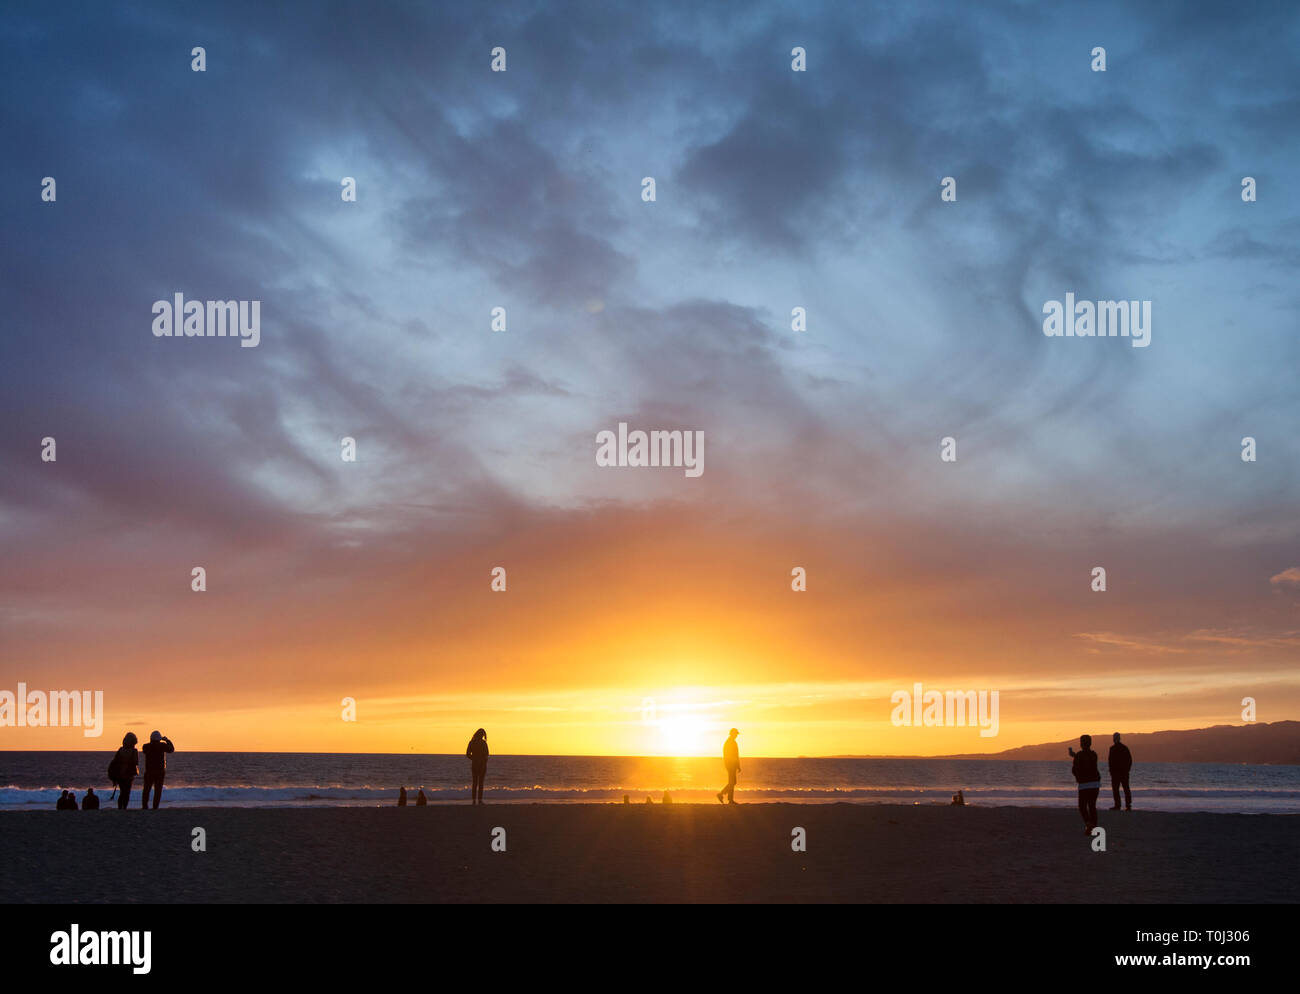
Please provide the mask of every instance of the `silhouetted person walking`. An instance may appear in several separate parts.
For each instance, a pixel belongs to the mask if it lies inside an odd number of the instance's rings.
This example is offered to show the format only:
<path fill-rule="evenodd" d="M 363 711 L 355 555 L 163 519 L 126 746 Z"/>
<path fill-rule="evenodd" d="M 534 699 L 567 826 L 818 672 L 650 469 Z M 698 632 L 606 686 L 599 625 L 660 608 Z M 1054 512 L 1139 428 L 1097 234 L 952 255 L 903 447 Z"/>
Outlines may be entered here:
<path fill-rule="evenodd" d="M 397 802 L 397 806 L 407 806 L 407 793 L 405 787 L 401 787 L 399 791 L 399 797 Z"/>
<path fill-rule="evenodd" d="M 1121 734 L 1117 732 L 1113 734 L 1113 744 L 1108 751 L 1108 766 L 1111 779 L 1114 804 L 1112 810 L 1120 810 L 1120 789 L 1123 788 L 1126 809 L 1131 810 L 1131 796 L 1129 777 L 1133 762 L 1130 750 L 1121 741 Z"/>
<path fill-rule="evenodd" d="M 82 802 L 82 810 L 98 810 L 100 806 L 99 799 L 92 788 L 88 788 Z"/>
<path fill-rule="evenodd" d="M 138 773 L 138 752 L 135 747 L 138 740 L 134 733 L 128 732 L 124 737 L 123 742 L 110 765 L 110 779 L 115 783 L 118 794 L 118 809 L 127 809 L 134 778 Z"/>
<path fill-rule="evenodd" d="M 734 793 L 738 772 L 740 771 L 738 745 L 736 739 L 739 733 L 737 728 L 732 728 L 723 747 L 723 758 L 724 766 L 728 774 L 728 781 L 725 787 L 715 795 L 721 803 L 735 804 Z"/>
<path fill-rule="evenodd" d="M 471 761 L 472 777 L 472 804 L 482 804 L 482 794 L 489 752 L 485 729 L 480 728 L 474 734 L 467 747 L 466 754 Z"/>
<path fill-rule="evenodd" d="M 1076 754 L 1072 748 L 1068 750 L 1073 759 L 1072 772 L 1078 785 L 1078 807 L 1085 824 L 1085 831 L 1089 833 L 1096 827 L 1098 821 L 1096 803 L 1100 788 L 1100 779 L 1097 754 L 1091 748 L 1091 737 L 1085 734 L 1080 737 L 1081 750 Z"/>
<path fill-rule="evenodd" d="M 142 791 L 141 808 L 147 808 L 151 787 L 154 792 L 152 806 L 153 810 L 158 808 L 163 787 L 166 767 L 166 754 L 175 752 L 172 741 L 156 730 L 151 733 L 149 743 L 143 746 L 141 750 L 145 757 L 145 768 Z"/>

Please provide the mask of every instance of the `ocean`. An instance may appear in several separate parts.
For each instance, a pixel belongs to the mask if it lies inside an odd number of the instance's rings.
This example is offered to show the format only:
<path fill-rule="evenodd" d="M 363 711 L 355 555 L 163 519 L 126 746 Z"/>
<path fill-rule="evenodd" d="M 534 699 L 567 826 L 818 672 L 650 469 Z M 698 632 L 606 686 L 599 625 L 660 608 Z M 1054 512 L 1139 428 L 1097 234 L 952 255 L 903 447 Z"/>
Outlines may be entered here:
<path fill-rule="evenodd" d="M 432 804 L 468 803 L 470 763 L 458 755 L 178 752 L 170 756 L 163 805 L 189 807 L 376 806 L 396 804 L 399 786 L 407 788 L 412 804 L 420 787 Z M 1041 761 L 742 757 L 737 802 L 868 803 L 947 804 L 959 788 L 969 805 L 1074 807 L 1076 795 L 1068 761 Z M 485 793 L 486 802 L 582 802 L 661 801 L 666 790 L 676 802 L 710 802 L 726 780 L 719 758 L 591 757 L 493 755 L 489 763 Z M 1300 813 L 1300 767 L 1215 764 L 1139 764 L 1131 777 L 1135 807 L 1146 810 L 1254 813 Z M 63 788 L 72 790 L 79 800 L 90 785 L 106 804 L 112 789 L 104 774 L 112 752 L 9 752 L 0 752 L 0 810 L 52 809 Z M 1111 805 L 1108 775 L 1103 762 L 1101 809 Z M 131 801 L 138 805 L 142 779 L 137 777 Z"/>

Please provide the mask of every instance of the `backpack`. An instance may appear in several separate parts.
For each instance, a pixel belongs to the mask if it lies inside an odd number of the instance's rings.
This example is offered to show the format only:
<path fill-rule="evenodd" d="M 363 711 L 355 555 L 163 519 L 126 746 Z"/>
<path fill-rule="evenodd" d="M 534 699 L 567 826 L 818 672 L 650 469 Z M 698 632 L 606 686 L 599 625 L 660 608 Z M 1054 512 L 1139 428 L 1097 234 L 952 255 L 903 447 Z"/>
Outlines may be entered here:
<path fill-rule="evenodd" d="M 123 752 L 128 748 L 124 745 L 115 754 L 108 767 L 107 772 L 109 782 L 116 786 L 121 780 L 126 778 L 126 773 L 130 770 L 129 759 L 123 758 Z"/>

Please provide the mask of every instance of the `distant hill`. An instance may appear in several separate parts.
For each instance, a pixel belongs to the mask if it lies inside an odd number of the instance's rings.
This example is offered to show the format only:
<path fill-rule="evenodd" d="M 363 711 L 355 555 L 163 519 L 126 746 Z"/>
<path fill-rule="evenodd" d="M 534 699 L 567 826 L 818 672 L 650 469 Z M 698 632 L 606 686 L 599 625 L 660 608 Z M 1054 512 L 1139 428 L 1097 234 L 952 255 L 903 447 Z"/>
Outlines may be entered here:
<path fill-rule="evenodd" d="M 1202 729 L 1162 731 L 1151 733 L 1127 733 L 1120 729 L 1122 740 L 1132 751 L 1135 762 L 1190 762 L 1300 765 L 1300 720 L 1238 725 L 1218 725 Z M 995 753 L 945 757 L 1026 760 L 1057 759 L 1067 755 L 1067 747 L 1077 747 L 1077 740 L 1026 746 Z M 1093 746 L 1103 760 L 1111 743 L 1111 734 L 1099 728 L 1093 735 Z"/>
<path fill-rule="evenodd" d="M 1287 721 L 1234 725 L 1218 725 L 1203 729 L 1162 731 L 1151 733 L 1128 733 L 1120 726 L 1122 740 L 1132 751 L 1135 764 L 1147 762 L 1190 762 L 1275 765 L 1300 765 L 1300 721 Z M 1068 756 L 1067 747 L 1078 747 L 1077 738 L 1067 741 L 1025 746 L 994 753 L 971 753 L 932 757 L 854 757 L 859 758 L 910 758 L 1020 760 L 1057 760 Z M 1098 724 L 1093 734 L 1093 746 L 1103 761 L 1111 742 L 1111 730 Z"/>

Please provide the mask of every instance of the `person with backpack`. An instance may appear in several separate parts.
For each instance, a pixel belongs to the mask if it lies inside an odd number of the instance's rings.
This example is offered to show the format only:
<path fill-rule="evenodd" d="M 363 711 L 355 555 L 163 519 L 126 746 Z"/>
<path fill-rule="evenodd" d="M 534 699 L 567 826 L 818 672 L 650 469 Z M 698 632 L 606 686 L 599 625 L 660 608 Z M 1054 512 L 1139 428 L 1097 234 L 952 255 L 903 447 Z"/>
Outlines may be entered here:
<path fill-rule="evenodd" d="M 152 808 L 157 810 L 160 800 L 166 768 L 166 754 L 175 752 L 174 747 L 170 739 L 156 730 L 151 733 L 149 742 L 141 748 L 145 758 L 145 766 L 143 783 L 141 809 L 148 807 L 150 790 L 154 790 Z"/>
<path fill-rule="evenodd" d="M 138 752 L 135 747 L 138 740 L 134 733 L 128 732 L 123 739 L 123 744 L 115 754 L 108 768 L 108 776 L 118 792 L 118 809 L 127 809 L 134 778 L 138 773 Z"/>

